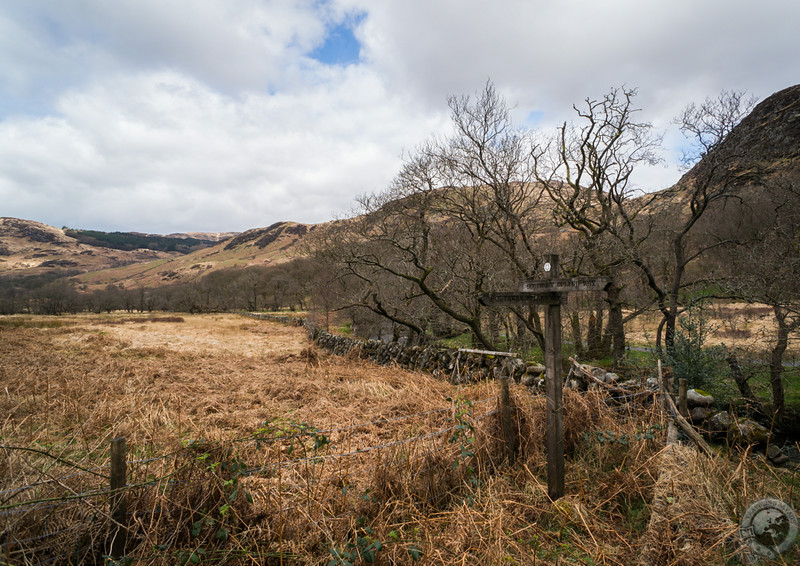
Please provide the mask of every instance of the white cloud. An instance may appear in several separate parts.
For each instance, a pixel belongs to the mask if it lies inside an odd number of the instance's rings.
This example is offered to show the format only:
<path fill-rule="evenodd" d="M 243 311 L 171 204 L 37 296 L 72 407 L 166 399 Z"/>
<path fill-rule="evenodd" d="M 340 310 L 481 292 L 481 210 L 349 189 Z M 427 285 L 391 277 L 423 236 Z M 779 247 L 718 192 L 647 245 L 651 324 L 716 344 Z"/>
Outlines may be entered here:
<path fill-rule="evenodd" d="M 110 228 L 116 226 L 151 231 L 244 229 L 269 224 L 277 219 L 316 222 L 329 220 L 333 211 L 348 209 L 355 193 L 370 191 L 387 183 L 399 165 L 397 147 L 410 145 L 439 123 L 411 114 L 371 76 L 354 67 L 294 94 L 252 94 L 235 98 L 214 92 L 190 77 L 170 72 L 117 76 L 62 96 L 57 105 L 60 117 L 16 119 L 0 126 L 0 153 L 12 157 L 0 165 L 0 199 L 21 211 L 37 201 L 27 198 L 37 194 L 65 201 L 75 213 L 61 212 L 87 223 L 79 227 Z"/>
<path fill-rule="evenodd" d="M 674 159 L 680 141 L 669 121 L 686 104 L 726 89 L 746 89 L 762 98 L 795 82 L 800 74 L 800 49 L 794 28 L 800 17 L 800 3 L 787 0 L 633 1 L 455 0 L 114 0 L 74 0 L 70 2 L 9 1 L 0 7 L 0 214 L 90 228 L 167 232 L 181 230 L 240 230 L 281 220 L 323 221 L 350 207 L 355 194 L 381 189 L 397 173 L 400 153 L 447 127 L 445 96 L 478 91 L 490 77 L 512 105 L 518 123 L 535 114 L 542 129 L 572 118 L 571 104 L 602 95 L 613 85 L 639 86 L 641 118 L 668 132 L 666 144 L 672 167 L 644 170 L 638 180 L 656 188 L 678 179 Z M 354 32 L 361 45 L 360 63 L 328 67 L 309 57 L 328 32 L 346 20 L 356 22 Z"/>

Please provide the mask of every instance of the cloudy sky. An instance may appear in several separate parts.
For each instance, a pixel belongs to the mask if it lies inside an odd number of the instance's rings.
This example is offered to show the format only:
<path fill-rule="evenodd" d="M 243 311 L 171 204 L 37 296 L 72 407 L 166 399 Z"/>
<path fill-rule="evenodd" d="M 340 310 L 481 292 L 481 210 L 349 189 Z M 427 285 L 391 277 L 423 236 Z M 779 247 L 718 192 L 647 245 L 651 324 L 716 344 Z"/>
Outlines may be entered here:
<path fill-rule="evenodd" d="M 800 80 L 800 2 L 793 0 L 189 0 L 1 0 L 0 5 L 0 214 L 78 228 L 165 233 L 180 231 L 239 231 L 280 221 L 321 222 L 347 213 L 357 195 L 383 189 L 399 170 L 403 153 L 449 126 L 447 95 L 475 93 L 490 79 L 512 107 L 516 125 L 547 130 L 572 116 L 572 105 L 621 85 L 638 87 L 641 116 L 665 133 L 665 165 L 641 171 L 636 179 L 645 188 L 660 189 L 677 181 L 680 138 L 670 120 L 688 103 L 719 94 L 722 89 L 746 90 L 761 99 Z"/>

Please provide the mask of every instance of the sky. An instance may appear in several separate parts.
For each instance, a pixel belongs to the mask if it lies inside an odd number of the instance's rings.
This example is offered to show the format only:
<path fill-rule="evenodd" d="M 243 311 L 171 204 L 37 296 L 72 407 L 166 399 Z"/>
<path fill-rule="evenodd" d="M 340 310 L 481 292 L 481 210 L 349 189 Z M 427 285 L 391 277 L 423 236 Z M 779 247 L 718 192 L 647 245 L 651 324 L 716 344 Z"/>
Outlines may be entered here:
<path fill-rule="evenodd" d="M 1 0 L 0 5 L 0 214 L 74 228 L 157 233 L 241 231 L 282 221 L 317 223 L 348 215 L 358 195 L 384 190 L 399 171 L 404 158 L 429 137 L 448 134 L 450 124 L 447 96 L 476 94 L 490 80 L 511 108 L 515 125 L 547 133 L 575 116 L 572 106 L 621 86 L 638 88 L 639 117 L 664 135 L 663 164 L 638 170 L 634 181 L 645 191 L 672 186 L 680 178 L 679 160 L 684 142 L 672 119 L 688 104 L 716 96 L 723 90 L 744 90 L 760 99 L 800 81 L 800 2 L 793 0 L 197 0 Z"/>

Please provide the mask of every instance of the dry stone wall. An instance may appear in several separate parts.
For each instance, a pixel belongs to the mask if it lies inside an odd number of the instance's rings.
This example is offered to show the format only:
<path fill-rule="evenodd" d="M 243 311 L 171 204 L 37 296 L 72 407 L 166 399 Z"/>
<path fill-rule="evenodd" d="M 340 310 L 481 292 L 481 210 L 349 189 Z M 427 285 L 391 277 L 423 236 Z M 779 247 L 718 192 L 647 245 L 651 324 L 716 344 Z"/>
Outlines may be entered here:
<path fill-rule="evenodd" d="M 370 360 L 381 365 L 396 365 L 402 368 L 427 372 L 449 380 L 455 383 L 464 383 L 505 376 L 511 377 L 516 381 L 521 381 L 529 385 L 533 381 L 539 379 L 544 368 L 537 364 L 527 364 L 520 359 L 515 357 L 459 351 L 458 349 L 433 346 L 405 346 L 395 342 L 385 342 L 377 340 L 361 340 L 330 333 L 301 318 L 277 315 L 247 314 L 250 316 L 298 326 L 305 326 L 311 339 L 320 347 L 340 356 L 348 355 Z"/>

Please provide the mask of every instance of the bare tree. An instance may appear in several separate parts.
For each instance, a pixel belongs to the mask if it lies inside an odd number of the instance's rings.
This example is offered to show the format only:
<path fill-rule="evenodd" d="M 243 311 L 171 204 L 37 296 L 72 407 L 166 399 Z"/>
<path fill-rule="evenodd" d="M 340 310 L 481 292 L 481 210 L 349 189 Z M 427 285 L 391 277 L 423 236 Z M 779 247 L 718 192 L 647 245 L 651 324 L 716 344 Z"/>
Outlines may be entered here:
<path fill-rule="evenodd" d="M 367 309 L 415 332 L 426 332 L 432 318 L 430 306 L 458 325 L 469 329 L 477 343 L 490 348 L 496 347 L 477 297 L 483 291 L 512 286 L 535 272 L 542 252 L 536 249 L 534 238 L 541 215 L 536 208 L 542 192 L 532 182 L 529 136 L 513 127 L 507 107 L 490 82 L 474 97 L 452 97 L 448 99 L 455 132 L 450 138 L 429 140 L 408 157 L 394 182 L 383 192 L 360 199 L 357 217 L 340 223 L 320 249 L 342 270 L 342 274 L 361 284 L 360 296 L 352 298 L 352 305 Z M 520 312 L 533 331 L 537 331 L 535 316 Z"/>
<path fill-rule="evenodd" d="M 574 108 L 580 120 L 578 124 L 564 123 L 553 137 L 538 144 L 533 151 L 536 178 L 544 187 L 555 205 L 554 214 L 556 221 L 575 230 L 580 240 L 587 262 L 573 262 L 573 269 L 578 272 L 589 270 L 592 275 L 612 276 L 613 283 L 606 291 L 609 310 L 609 331 L 613 340 L 613 356 L 618 365 L 626 352 L 620 271 L 649 234 L 641 231 L 637 221 L 644 203 L 633 199 L 641 194 L 631 183 L 631 176 L 637 166 L 643 163 L 651 164 L 658 161 L 657 151 L 661 139 L 653 133 L 651 124 L 635 121 L 638 110 L 633 106 L 636 89 L 622 88 L 612 90 L 600 99 L 586 99 L 584 106 Z"/>
<path fill-rule="evenodd" d="M 710 279 L 698 274 L 687 277 L 690 266 L 700 261 L 709 251 L 733 243 L 731 239 L 714 235 L 703 222 L 714 211 L 725 207 L 731 199 L 737 199 L 738 190 L 759 181 L 763 173 L 746 146 L 736 143 L 726 142 L 737 124 L 752 110 L 755 100 L 737 91 L 724 91 L 715 99 L 707 99 L 701 105 L 689 104 L 676 121 L 695 149 L 684 155 L 684 163 L 697 163 L 674 187 L 658 195 L 651 203 L 648 211 L 654 224 L 659 219 L 669 218 L 669 226 L 659 225 L 661 236 L 659 245 L 666 247 L 667 254 L 661 270 L 640 253 L 634 255 L 634 262 L 641 270 L 655 296 L 663 318 L 656 342 L 660 349 L 663 328 L 667 352 L 673 349 L 677 317 L 682 307 L 682 295 L 686 289 L 708 284 Z"/>
<path fill-rule="evenodd" d="M 715 98 L 707 98 L 702 104 L 691 103 L 687 105 L 673 122 L 679 126 L 686 136 L 693 143 L 684 151 L 683 162 L 687 168 L 692 166 L 711 153 L 753 109 L 758 99 L 753 96 L 746 96 L 746 91 L 728 91 L 724 90 Z"/>
<path fill-rule="evenodd" d="M 730 242 L 710 233 L 703 221 L 711 210 L 725 206 L 729 200 L 735 198 L 740 187 L 756 182 L 762 173 L 753 163 L 744 144 L 725 143 L 737 123 L 752 109 L 753 101 L 736 92 L 724 92 L 716 99 L 708 99 L 701 105 L 688 105 L 677 121 L 692 143 L 692 148 L 685 156 L 685 163 L 698 162 L 672 189 L 651 195 L 644 194 L 630 184 L 631 176 L 638 164 L 655 162 L 660 139 L 652 134 L 651 124 L 635 121 L 635 89 L 613 89 L 602 99 L 587 99 L 584 107 L 575 109 L 580 119 L 580 126 L 564 124 L 554 139 L 538 145 L 534 153 L 537 175 L 556 204 L 556 220 L 575 229 L 580 237 L 591 267 L 599 274 L 611 275 L 618 283 L 626 266 L 633 266 L 640 274 L 663 318 L 657 336 L 657 345 L 660 350 L 664 333 L 668 352 L 672 350 L 677 319 L 687 290 L 708 283 L 708 278 L 690 268 L 710 251 Z M 624 351 L 621 287 L 617 284 L 608 289 L 609 325 L 614 336 L 614 357 L 618 361 Z"/>
<path fill-rule="evenodd" d="M 732 298 L 767 305 L 772 308 L 775 322 L 775 336 L 768 355 L 773 414 L 780 418 L 785 404 L 784 367 L 783 358 L 792 334 L 800 330 L 800 252 L 797 244 L 800 231 L 800 191 L 797 184 L 800 171 L 796 165 L 762 180 L 762 185 L 754 190 L 742 191 L 740 204 L 730 213 L 745 219 L 734 227 L 744 242 L 722 248 L 715 254 L 713 266 L 716 281 Z M 752 400 L 753 396 L 746 383 L 737 379 L 737 384 L 745 397 Z"/>

